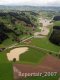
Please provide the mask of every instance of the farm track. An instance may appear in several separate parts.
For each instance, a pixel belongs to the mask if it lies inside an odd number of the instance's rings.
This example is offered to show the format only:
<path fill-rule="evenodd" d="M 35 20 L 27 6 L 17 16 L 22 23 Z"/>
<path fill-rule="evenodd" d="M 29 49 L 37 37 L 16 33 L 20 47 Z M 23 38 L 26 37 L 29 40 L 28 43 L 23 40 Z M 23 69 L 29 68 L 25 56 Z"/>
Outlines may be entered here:
<path fill-rule="evenodd" d="M 57 52 L 46 49 L 35 46 L 31 45 L 19 45 L 19 43 L 16 43 L 17 44 L 13 44 L 12 46 L 6 48 L 5 50 L 10 49 L 16 47 L 21 47 L 26 46 L 34 48 L 45 51 L 57 54 L 60 52 Z M 27 41 L 28 40 L 33 38 L 35 36 L 31 36 L 33 37 L 30 37 L 21 41 L 20 43 L 23 42 Z"/>
<path fill-rule="evenodd" d="M 49 52 L 53 53 L 58 54 L 59 52 L 52 51 L 47 49 L 42 48 L 32 45 L 19 45 L 19 43 L 15 43 L 17 44 L 14 44 L 6 48 L 5 49 L 5 50 L 10 49 L 16 47 L 21 47 L 25 46 L 37 49 L 45 51 L 49 53 Z M 32 37 L 29 37 L 25 39 L 24 39 L 21 41 L 19 42 L 21 43 L 33 38 L 35 38 L 35 36 L 30 36 Z M 48 25 L 49 24 L 49 20 L 48 23 L 43 20 L 42 19 L 43 27 L 45 26 L 44 25 Z M 43 31 L 42 29 L 41 33 Z M 45 27 L 48 28 L 46 26 Z M 44 22 L 44 23 L 43 24 L 43 22 Z M 46 23 L 47 24 L 45 24 L 45 23 Z"/>
<path fill-rule="evenodd" d="M 43 29 L 44 28 L 44 32 L 43 30 L 40 30 L 42 31 L 38 33 L 42 33 L 46 32 L 45 30 L 50 23 L 51 20 L 48 21 L 47 19 L 45 23 L 45 19 L 44 21 L 42 17 L 40 22 L 40 18 L 39 20 L 39 24 L 41 21 L 43 25 L 42 29 Z M 25 46 L 32 47 L 37 49 L 41 49 L 41 50 L 50 52 L 54 53 L 58 53 L 53 51 L 52 51 L 42 48 L 36 46 L 28 45 L 21 45 L 19 46 Z M 23 39 L 20 43 L 21 43 L 33 38 L 39 38 L 38 37 L 38 34 L 36 37 L 34 36 L 28 37 L 30 38 Z M 18 46 L 16 45 L 18 45 L 20 44 L 18 43 L 15 43 L 17 44 L 13 44 L 12 46 L 5 48 L 8 49 Z M 39 36 L 41 38 L 45 37 L 43 36 Z M 43 22 L 44 22 L 44 23 L 43 24 Z M 45 29 L 44 27 L 45 26 Z M 48 34 L 49 33 L 47 33 L 47 34 Z"/>
<path fill-rule="evenodd" d="M 34 33 L 34 37 L 39 38 L 43 38 L 47 36 L 49 34 L 50 30 L 48 26 L 52 26 L 54 24 L 49 22 L 51 22 L 51 20 L 48 20 L 43 18 L 39 18 L 39 24 L 42 23 L 42 24 L 43 25 L 38 28 L 42 30 L 40 32 L 36 32 Z"/>
<path fill-rule="evenodd" d="M 16 44 L 12 46 L 5 49 L 8 49 L 16 47 L 24 47 L 24 46 L 33 48 L 45 51 L 57 54 L 60 52 L 57 52 L 46 49 L 35 46 L 31 45 L 20 45 Z"/>

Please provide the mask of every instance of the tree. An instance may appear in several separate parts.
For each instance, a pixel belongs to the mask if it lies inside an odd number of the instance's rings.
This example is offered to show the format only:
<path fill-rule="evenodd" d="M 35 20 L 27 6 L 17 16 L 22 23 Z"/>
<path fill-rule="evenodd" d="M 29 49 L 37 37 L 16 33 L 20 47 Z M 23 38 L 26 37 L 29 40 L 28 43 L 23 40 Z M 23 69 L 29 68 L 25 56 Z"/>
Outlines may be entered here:
<path fill-rule="evenodd" d="M 16 58 L 13 58 L 13 62 L 16 62 Z"/>

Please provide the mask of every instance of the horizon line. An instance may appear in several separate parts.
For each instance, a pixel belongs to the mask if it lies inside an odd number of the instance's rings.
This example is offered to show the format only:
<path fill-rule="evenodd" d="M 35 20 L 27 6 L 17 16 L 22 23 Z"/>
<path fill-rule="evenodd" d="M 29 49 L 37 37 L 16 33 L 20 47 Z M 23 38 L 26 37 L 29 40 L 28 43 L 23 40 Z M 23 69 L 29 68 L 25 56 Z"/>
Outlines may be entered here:
<path fill-rule="evenodd" d="M 60 6 L 52 5 L 19 5 L 13 4 L 15 5 L 10 4 L 6 5 L 8 4 L 0 4 L 0 6 L 25 6 L 29 7 L 27 6 L 34 7 L 60 7 Z"/>

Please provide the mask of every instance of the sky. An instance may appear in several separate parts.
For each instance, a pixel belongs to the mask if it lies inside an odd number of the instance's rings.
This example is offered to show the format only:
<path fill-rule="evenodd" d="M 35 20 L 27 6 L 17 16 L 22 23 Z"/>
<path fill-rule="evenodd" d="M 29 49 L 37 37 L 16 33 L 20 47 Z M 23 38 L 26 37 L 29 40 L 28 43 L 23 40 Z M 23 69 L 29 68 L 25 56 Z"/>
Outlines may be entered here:
<path fill-rule="evenodd" d="M 25 5 L 38 6 L 60 6 L 60 0 L 0 0 L 0 5 Z"/>

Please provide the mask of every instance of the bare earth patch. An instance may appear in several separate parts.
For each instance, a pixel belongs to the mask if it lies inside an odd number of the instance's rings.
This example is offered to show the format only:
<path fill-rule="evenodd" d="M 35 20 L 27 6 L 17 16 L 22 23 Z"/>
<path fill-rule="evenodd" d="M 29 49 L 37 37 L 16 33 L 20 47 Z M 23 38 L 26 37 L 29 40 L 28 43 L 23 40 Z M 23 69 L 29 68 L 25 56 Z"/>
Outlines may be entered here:
<path fill-rule="evenodd" d="M 36 32 L 34 33 L 34 37 L 39 38 L 37 37 L 42 38 L 48 35 L 49 31 L 50 31 L 48 26 L 51 25 L 53 25 L 53 23 L 49 23 L 52 21 L 50 20 L 48 20 L 43 18 L 39 18 L 39 23 L 42 23 L 42 27 L 39 27 L 40 30 L 41 28 L 41 32 Z"/>
<path fill-rule="evenodd" d="M 55 72 L 60 73 L 60 60 L 55 57 L 51 56 L 52 55 L 47 55 L 44 59 L 42 63 L 37 65 L 25 64 L 14 64 L 13 67 L 14 75 L 14 79 L 17 80 L 19 78 L 21 78 L 21 75 L 20 77 L 19 73 L 36 73 L 40 72 L 38 73 L 51 72 Z"/>
<path fill-rule="evenodd" d="M 9 61 L 13 61 L 14 58 L 16 58 L 16 61 L 19 61 L 19 56 L 27 51 L 28 51 L 28 47 L 19 47 L 21 48 L 16 48 L 10 51 L 10 53 L 7 53 L 7 57 Z"/>

